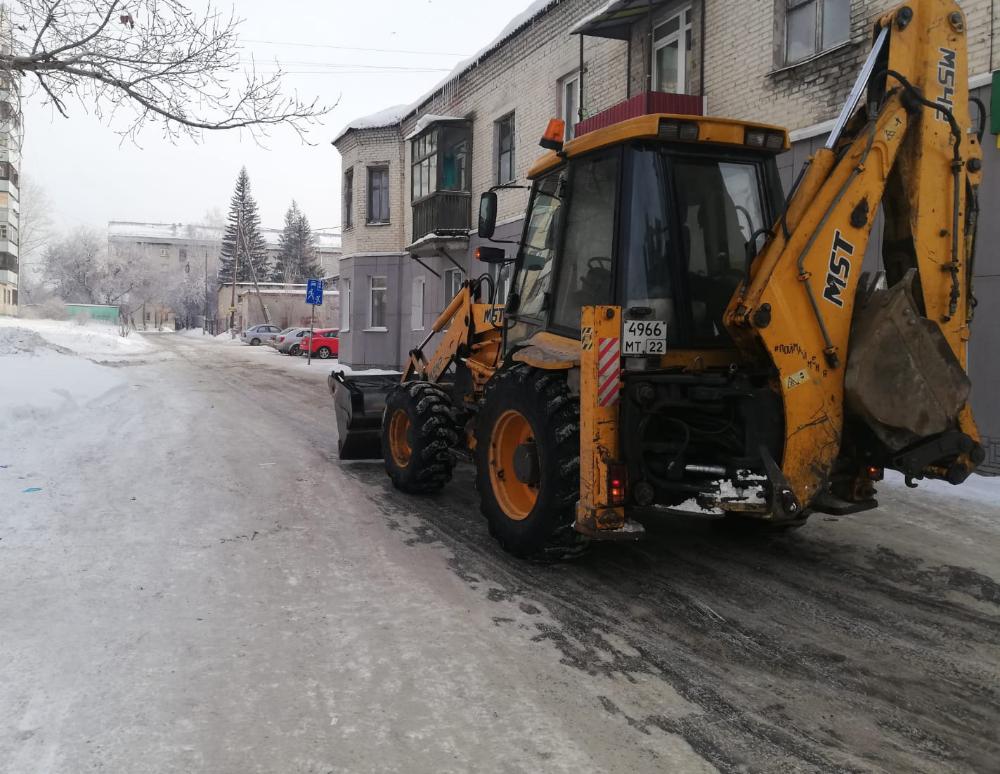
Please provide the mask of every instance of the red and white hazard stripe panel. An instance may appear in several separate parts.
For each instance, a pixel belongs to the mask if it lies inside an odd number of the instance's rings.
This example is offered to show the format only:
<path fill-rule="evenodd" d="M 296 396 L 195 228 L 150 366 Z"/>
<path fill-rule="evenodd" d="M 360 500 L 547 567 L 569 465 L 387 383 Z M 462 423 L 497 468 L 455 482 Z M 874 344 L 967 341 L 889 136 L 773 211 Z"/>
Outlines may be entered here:
<path fill-rule="evenodd" d="M 602 408 L 606 408 L 617 403 L 620 389 L 621 373 L 621 355 L 620 338 L 599 338 L 598 373 L 598 405 Z"/>

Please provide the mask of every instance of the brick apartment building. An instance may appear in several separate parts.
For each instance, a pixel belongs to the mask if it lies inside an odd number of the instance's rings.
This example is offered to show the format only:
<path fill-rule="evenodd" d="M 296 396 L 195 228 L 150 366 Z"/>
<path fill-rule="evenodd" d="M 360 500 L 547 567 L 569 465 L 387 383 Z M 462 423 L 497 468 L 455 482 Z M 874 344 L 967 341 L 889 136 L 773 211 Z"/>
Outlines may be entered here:
<path fill-rule="evenodd" d="M 439 85 L 413 102 L 352 122 L 332 141 L 342 158 L 343 255 L 340 261 L 341 361 L 353 367 L 394 367 L 425 337 L 428 327 L 468 272 L 483 273 L 487 268 L 472 259 L 479 242 L 473 222 L 479 194 L 497 184 L 527 185 L 526 170 L 541 153 L 537 144 L 550 117 L 564 117 L 568 125 L 601 123 L 607 110 L 628 100 L 662 112 L 703 113 L 784 125 L 791 131 L 793 149 L 778 159 L 783 183 L 788 187 L 801 164 L 825 140 L 869 50 L 873 19 L 899 2 L 891 0 L 539 0 L 512 21 L 490 45 L 459 66 Z M 992 397 L 1000 386 L 1000 361 L 990 355 L 1000 341 L 1000 255 L 984 247 L 976 261 L 978 308 L 971 354 L 975 407 L 993 467 L 1000 472 L 1000 405 Z M 966 0 L 960 3 L 967 19 L 970 85 L 989 110 L 991 73 L 1000 52 L 994 33 L 992 0 Z M 527 189 L 501 191 L 498 239 L 520 239 Z M 995 212 L 1000 204 L 1000 163 L 994 143 L 985 143 L 985 184 L 980 194 L 982 212 Z M 986 217 L 980 220 L 980 245 L 1000 244 L 1000 219 Z M 870 261 L 877 268 L 881 225 L 876 222 Z"/>

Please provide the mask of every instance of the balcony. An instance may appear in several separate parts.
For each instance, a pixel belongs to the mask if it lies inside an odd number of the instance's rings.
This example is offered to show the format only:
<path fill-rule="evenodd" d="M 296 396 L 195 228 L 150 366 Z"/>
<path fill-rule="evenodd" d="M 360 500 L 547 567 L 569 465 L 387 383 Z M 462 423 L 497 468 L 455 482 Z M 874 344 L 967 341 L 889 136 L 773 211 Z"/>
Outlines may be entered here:
<path fill-rule="evenodd" d="M 462 191 L 439 191 L 430 194 L 412 204 L 413 224 L 412 238 L 416 241 L 430 234 L 453 234 L 458 231 L 468 231 L 471 226 L 471 193 Z"/>
<path fill-rule="evenodd" d="M 704 101 L 702 96 L 656 92 L 644 92 L 621 102 L 577 124 L 575 128 L 575 136 L 579 137 L 589 132 L 604 128 L 635 117 L 660 113 L 700 116 L 704 114 Z"/>

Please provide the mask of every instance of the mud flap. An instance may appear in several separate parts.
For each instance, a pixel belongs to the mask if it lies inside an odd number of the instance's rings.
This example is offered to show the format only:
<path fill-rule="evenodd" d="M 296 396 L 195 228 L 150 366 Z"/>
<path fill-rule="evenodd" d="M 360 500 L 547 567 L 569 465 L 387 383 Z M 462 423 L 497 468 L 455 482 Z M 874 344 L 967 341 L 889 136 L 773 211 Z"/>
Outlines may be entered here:
<path fill-rule="evenodd" d="M 899 452 L 922 440 L 957 428 L 959 415 L 969 399 L 971 382 L 936 322 L 922 316 L 915 301 L 914 286 L 917 271 L 910 269 L 899 283 L 888 289 L 866 293 L 859 291 L 845 380 L 845 397 L 848 411 L 863 419 L 890 451 Z"/>
<path fill-rule="evenodd" d="M 369 376 L 348 374 L 335 370 L 330 375 L 328 382 L 334 398 L 338 432 L 338 447 L 340 460 L 382 459 L 381 434 L 385 402 L 388 394 L 400 384 L 402 374 Z"/>

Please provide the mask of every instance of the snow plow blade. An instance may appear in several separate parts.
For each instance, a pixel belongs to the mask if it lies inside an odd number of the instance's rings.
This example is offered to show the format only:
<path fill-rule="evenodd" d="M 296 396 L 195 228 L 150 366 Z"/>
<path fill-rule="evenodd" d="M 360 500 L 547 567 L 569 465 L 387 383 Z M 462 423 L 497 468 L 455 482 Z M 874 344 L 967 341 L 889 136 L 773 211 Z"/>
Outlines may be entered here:
<path fill-rule="evenodd" d="M 386 397 L 400 382 L 402 374 L 366 375 L 353 375 L 334 370 L 328 378 L 328 384 L 333 394 L 337 421 L 339 458 L 344 460 L 382 459 L 381 434 Z"/>

